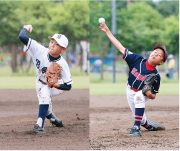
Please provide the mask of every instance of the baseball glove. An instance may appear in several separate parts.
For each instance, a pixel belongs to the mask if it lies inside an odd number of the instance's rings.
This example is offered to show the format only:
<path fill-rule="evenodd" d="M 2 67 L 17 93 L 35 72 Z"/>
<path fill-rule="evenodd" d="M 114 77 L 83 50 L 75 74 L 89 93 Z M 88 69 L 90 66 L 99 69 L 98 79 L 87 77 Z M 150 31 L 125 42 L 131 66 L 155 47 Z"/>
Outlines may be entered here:
<path fill-rule="evenodd" d="M 55 83 L 57 83 L 59 78 L 60 72 L 62 69 L 60 65 L 58 63 L 54 62 L 55 63 L 52 63 L 49 67 L 46 72 L 47 83 L 50 88 L 52 88 Z"/>
<path fill-rule="evenodd" d="M 157 80 L 156 74 L 153 73 L 147 77 L 144 81 L 144 85 L 142 89 L 142 92 L 145 96 L 145 92 L 149 90 L 151 90 L 152 93 L 154 89 L 154 84 L 155 80 Z"/>

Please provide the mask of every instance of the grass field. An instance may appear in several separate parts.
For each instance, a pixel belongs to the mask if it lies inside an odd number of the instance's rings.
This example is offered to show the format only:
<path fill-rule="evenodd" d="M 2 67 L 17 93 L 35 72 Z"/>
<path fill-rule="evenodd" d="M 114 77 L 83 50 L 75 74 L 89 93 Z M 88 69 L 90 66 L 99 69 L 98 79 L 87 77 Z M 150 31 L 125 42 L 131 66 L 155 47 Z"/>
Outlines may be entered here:
<path fill-rule="evenodd" d="M 102 80 L 100 80 L 100 76 L 101 75 L 92 73 L 91 75 L 90 73 L 90 95 L 125 95 L 126 93 L 127 80 L 128 76 L 125 74 L 116 73 L 116 83 L 112 83 L 112 74 L 104 74 L 104 79 Z M 175 78 L 174 80 L 170 80 L 164 75 L 166 74 L 161 74 L 161 83 L 158 95 L 178 95 L 179 93 L 179 82 L 177 74 L 176 73 Z"/>
<path fill-rule="evenodd" d="M 21 68 L 17 68 L 19 69 L 17 73 L 13 73 L 11 69 L 11 67 L 0 67 L 0 89 L 35 89 L 36 85 L 35 78 L 36 80 L 36 72 L 34 67 L 33 66 L 27 74 L 24 69 L 23 71 Z M 82 72 L 81 72 L 80 68 L 74 68 L 76 69 L 71 69 L 71 73 L 73 81 L 72 88 L 75 89 L 89 89 L 89 77 L 86 73 Z"/>
<path fill-rule="evenodd" d="M 104 73 L 104 77 L 102 81 L 100 78 L 100 74 L 90 73 L 89 76 L 85 73 L 81 72 L 80 68 L 76 68 L 74 69 L 70 69 L 71 71 L 73 81 L 72 88 L 75 89 L 90 89 L 90 95 L 125 95 L 126 93 L 126 86 L 127 78 L 128 78 L 127 74 L 117 73 L 116 76 L 116 83 L 112 83 L 112 74 L 108 73 Z M 19 72 L 13 74 L 10 67 L 0 67 L 0 89 L 35 89 L 35 77 L 36 73 L 35 72 L 35 68 L 31 68 L 30 72 L 26 74 L 23 70 L 19 70 Z M 158 95 L 178 95 L 179 93 L 179 81 L 178 76 L 179 75 L 175 74 L 175 78 L 174 80 L 170 80 L 164 75 L 166 74 L 161 74 L 161 84 Z"/>
<path fill-rule="evenodd" d="M 18 77 L 15 76 L 11 77 L 0 77 L 0 89 L 35 89 L 36 84 L 35 79 L 36 79 L 35 76 L 22 76 Z M 71 77 L 73 78 L 73 82 L 72 87 L 74 89 L 89 89 L 89 77 L 87 76 L 73 76 L 75 77 Z"/>

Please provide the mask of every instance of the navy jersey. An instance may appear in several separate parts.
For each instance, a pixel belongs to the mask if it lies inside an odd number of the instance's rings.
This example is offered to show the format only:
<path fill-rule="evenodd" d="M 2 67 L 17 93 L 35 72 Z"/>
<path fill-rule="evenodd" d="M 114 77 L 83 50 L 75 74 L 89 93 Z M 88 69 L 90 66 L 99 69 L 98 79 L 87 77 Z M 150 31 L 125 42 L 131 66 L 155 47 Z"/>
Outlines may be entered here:
<path fill-rule="evenodd" d="M 144 82 L 145 78 L 149 76 L 150 74 L 155 73 L 157 77 L 157 79 L 154 84 L 154 92 L 152 93 L 158 93 L 158 92 L 160 85 L 160 76 L 158 72 L 155 67 L 150 65 L 147 60 L 148 59 L 145 59 L 141 56 L 135 53 L 133 53 L 127 49 L 126 48 L 123 58 L 127 63 L 129 67 L 129 71 L 128 84 L 133 88 L 138 90 L 142 90 L 143 86 L 144 86 Z"/>

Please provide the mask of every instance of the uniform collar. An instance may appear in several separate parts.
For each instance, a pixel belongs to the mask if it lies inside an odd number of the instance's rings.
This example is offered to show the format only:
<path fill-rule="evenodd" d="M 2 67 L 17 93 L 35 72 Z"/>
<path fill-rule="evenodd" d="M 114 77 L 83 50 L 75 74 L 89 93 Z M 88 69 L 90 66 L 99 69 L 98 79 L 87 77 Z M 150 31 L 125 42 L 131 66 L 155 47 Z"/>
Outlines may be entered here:
<path fill-rule="evenodd" d="M 48 58 L 50 62 L 52 62 L 57 61 L 61 59 L 61 58 L 60 54 L 57 58 L 52 57 L 48 52 Z"/>
<path fill-rule="evenodd" d="M 149 64 L 148 59 L 145 64 L 147 70 L 151 71 L 155 70 L 156 66 L 153 66 Z"/>

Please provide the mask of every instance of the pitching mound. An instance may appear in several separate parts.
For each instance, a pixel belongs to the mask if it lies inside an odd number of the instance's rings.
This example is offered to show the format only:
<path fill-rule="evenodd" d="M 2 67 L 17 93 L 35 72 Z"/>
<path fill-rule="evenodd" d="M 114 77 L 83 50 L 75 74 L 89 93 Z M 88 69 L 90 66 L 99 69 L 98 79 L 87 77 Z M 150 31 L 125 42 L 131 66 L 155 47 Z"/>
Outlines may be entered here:
<path fill-rule="evenodd" d="M 114 149 L 121 150 L 142 150 L 179 150 L 179 95 L 174 95 L 167 96 L 157 95 L 156 100 L 150 100 L 146 103 L 146 107 L 145 111 L 147 118 L 153 122 L 158 123 L 165 126 L 165 130 L 161 131 L 149 131 L 142 127 L 141 129 L 142 137 L 126 137 L 130 133 L 127 129 L 132 127 L 134 123 L 133 115 L 130 109 L 127 101 L 126 96 L 90 96 L 90 141 L 91 149 L 97 150 L 101 149 L 106 150 L 110 150 Z"/>
<path fill-rule="evenodd" d="M 52 101 L 53 111 L 58 118 L 62 119 L 66 126 L 62 128 L 56 127 L 51 125 L 46 118 L 44 126 L 46 132 L 45 134 L 41 134 L 31 131 L 36 123 L 38 115 L 39 103 L 36 94 L 35 90 L 0 90 L 0 112 L 1 110 L 0 119 L 0 149 L 3 150 L 78 150 L 82 149 L 89 150 L 89 90 L 72 90 L 68 92 L 65 92 L 59 96 L 53 97 Z"/>

